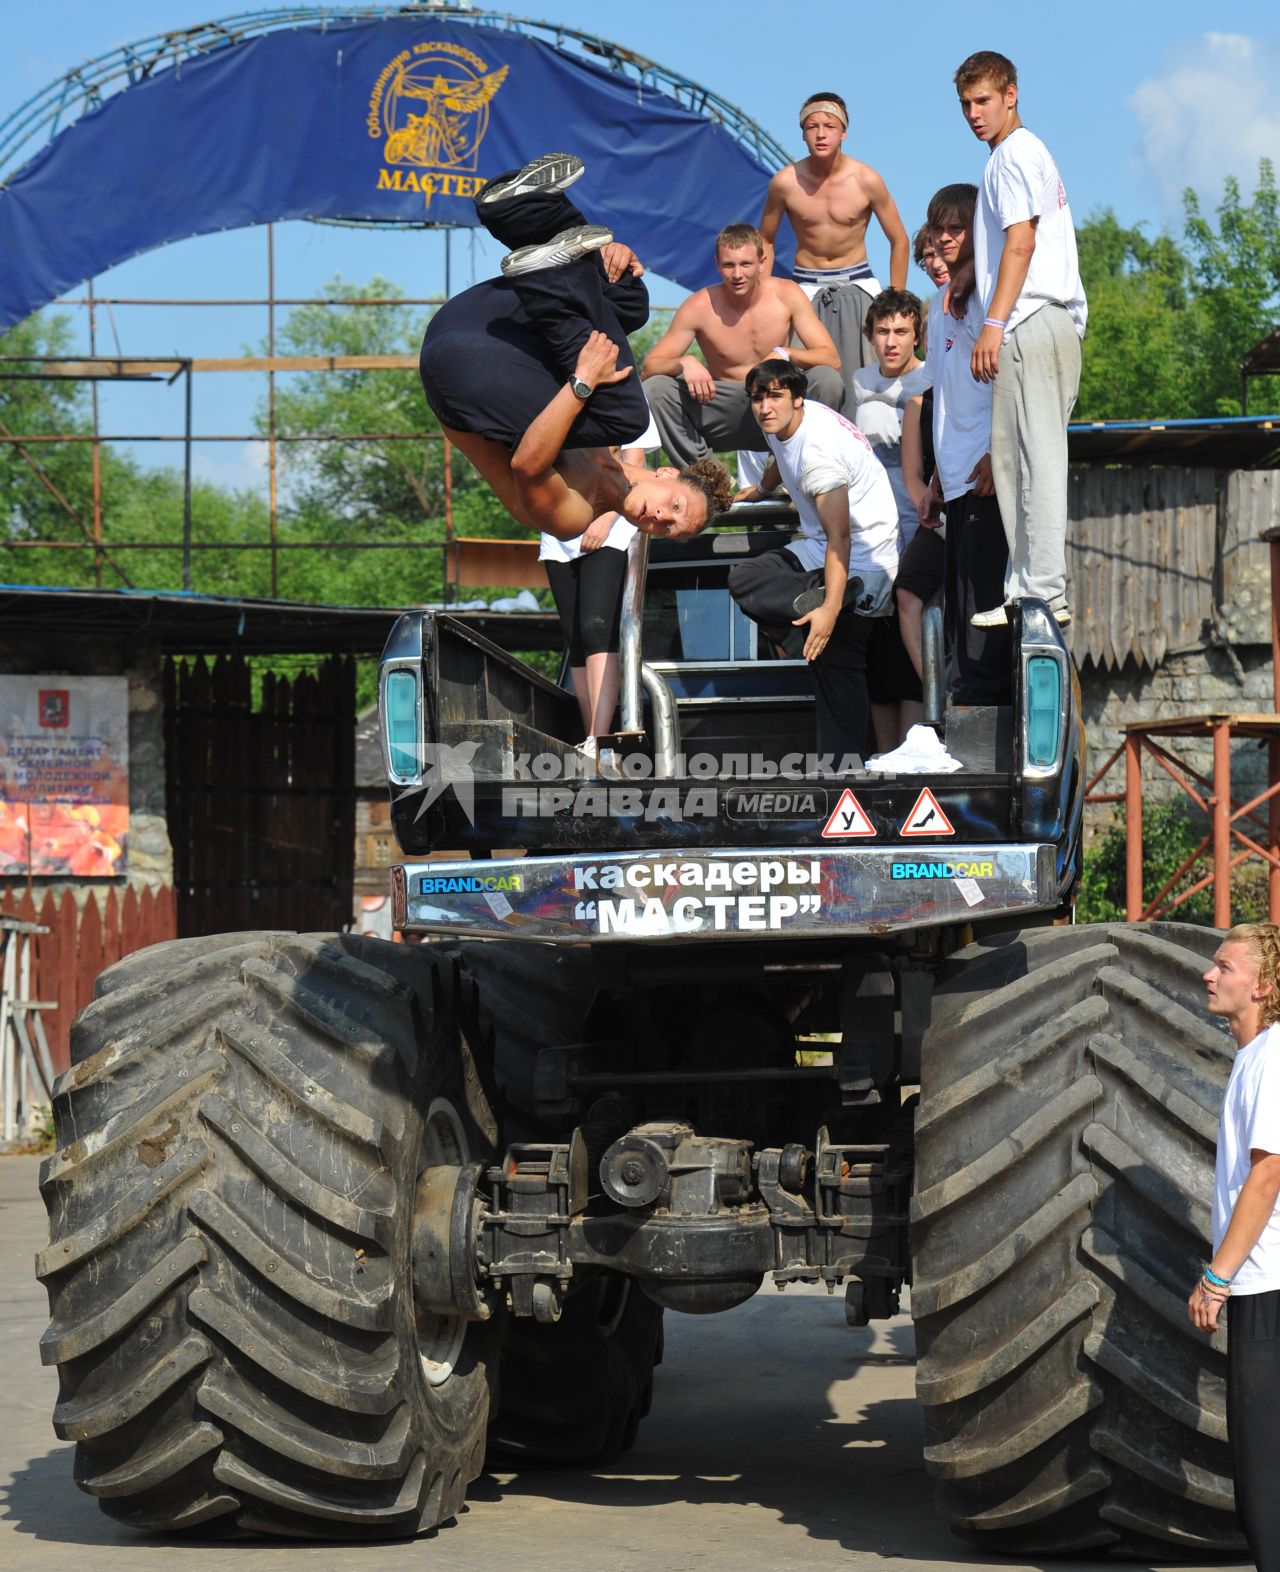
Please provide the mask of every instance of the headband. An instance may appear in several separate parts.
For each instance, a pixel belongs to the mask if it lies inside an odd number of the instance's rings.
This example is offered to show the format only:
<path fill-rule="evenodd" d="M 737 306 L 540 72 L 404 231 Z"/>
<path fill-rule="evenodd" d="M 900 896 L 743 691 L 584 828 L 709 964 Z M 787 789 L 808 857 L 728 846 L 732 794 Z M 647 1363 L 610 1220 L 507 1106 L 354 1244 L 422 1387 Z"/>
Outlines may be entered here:
<path fill-rule="evenodd" d="M 846 112 L 839 104 L 831 100 L 815 100 L 807 103 L 802 107 L 800 122 L 802 128 L 809 115 L 815 112 L 824 112 L 832 115 L 839 119 L 846 130 L 848 129 L 848 120 Z"/>

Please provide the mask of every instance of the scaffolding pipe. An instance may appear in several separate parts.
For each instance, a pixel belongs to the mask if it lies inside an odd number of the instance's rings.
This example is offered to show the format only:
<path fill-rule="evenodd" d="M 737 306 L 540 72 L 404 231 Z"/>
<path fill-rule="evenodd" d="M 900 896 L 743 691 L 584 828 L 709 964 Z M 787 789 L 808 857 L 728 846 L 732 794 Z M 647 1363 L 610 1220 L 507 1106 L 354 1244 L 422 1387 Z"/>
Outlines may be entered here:
<path fill-rule="evenodd" d="M 184 406 L 184 439 L 183 516 L 183 589 L 189 592 L 192 588 L 191 559 L 192 535 L 191 494 L 192 470 L 192 401 L 193 377 L 190 361 L 186 367 Z"/>
<path fill-rule="evenodd" d="M 269 370 L 268 375 L 268 444 L 269 496 L 269 531 L 271 543 L 270 581 L 272 599 L 278 595 L 278 555 L 276 404 L 275 370 Z M 274 225 L 270 223 L 266 226 L 267 234 L 268 295 L 267 307 L 268 323 L 268 356 L 274 362 L 275 354 L 275 304 Z"/>
<path fill-rule="evenodd" d="M 102 589 L 102 490 L 99 392 L 95 381 L 91 386 L 92 433 L 93 437 L 91 470 L 92 510 L 92 533 L 94 544 L 94 579 L 96 588 Z M 93 280 L 87 282 L 89 354 L 96 359 L 96 315 Z"/>

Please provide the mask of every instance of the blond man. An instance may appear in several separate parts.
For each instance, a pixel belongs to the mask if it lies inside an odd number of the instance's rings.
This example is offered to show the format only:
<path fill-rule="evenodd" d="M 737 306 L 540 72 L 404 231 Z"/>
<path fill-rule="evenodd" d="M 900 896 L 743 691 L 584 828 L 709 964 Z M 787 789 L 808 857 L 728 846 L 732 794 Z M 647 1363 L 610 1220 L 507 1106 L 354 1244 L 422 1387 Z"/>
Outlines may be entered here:
<path fill-rule="evenodd" d="M 1211 1259 L 1188 1299 L 1189 1318 L 1200 1331 L 1213 1334 L 1228 1303 L 1228 1436 L 1232 1457 L 1238 1517 L 1260 1572 L 1280 1569 L 1280 1492 L 1277 1488 L 1276 1414 L 1280 1411 L 1280 927 L 1267 923 L 1238 925 L 1227 932 L 1205 976 L 1209 1012 L 1225 1019 L 1238 1050 L 1224 1097 L 1216 1156 Z"/>

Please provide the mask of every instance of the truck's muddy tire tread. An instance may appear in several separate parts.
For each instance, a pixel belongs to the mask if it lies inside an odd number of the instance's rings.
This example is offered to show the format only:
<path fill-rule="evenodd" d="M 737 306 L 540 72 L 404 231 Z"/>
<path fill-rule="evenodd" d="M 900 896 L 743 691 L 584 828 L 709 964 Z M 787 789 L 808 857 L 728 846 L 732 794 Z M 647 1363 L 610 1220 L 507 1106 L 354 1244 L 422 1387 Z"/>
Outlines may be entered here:
<path fill-rule="evenodd" d="M 1225 1340 L 1197 1335 L 1187 1320 L 1184 1300 L 1206 1255 L 1217 1117 L 1232 1057 L 1231 1039 L 1205 1012 L 1201 976 L 1220 936 L 1205 929 L 1158 923 L 1038 929 L 987 938 L 955 954 L 939 981 L 924 1050 L 912 1224 L 918 1392 L 926 1421 L 926 1465 L 936 1479 L 939 1508 L 961 1535 L 995 1553 L 1027 1555 L 1105 1549 L 1127 1556 L 1199 1556 L 1243 1547 L 1235 1520 L 1225 1426 Z"/>
<path fill-rule="evenodd" d="M 502 1358 L 497 1408 L 490 1430 L 489 1450 L 496 1455 L 567 1463 L 611 1459 L 630 1449 L 652 1401 L 654 1367 L 661 1359 L 663 1310 L 624 1278 L 605 1273 L 569 1297 L 559 1323 L 544 1325 L 527 1318 L 511 1318 Z M 591 955 L 542 945 L 505 942 L 459 945 L 464 994 L 472 1013 L 463 1015 L 464 1027 L 492 1058 L 506 1139 L 568 1139 L 569 1131 L 538 1123 L 535 1081 L 537 1058 L 542 1049 L 583 1041 L 588 1014 L 599 988 Z"/>
<path fill-rule="evenodd" d="M 365 938 L 248 934 L 154 946 L 109 969 L 73 1028 L 73 1067 L 56 1086 L 57 1151 L 41 1169 L 52 1240 L 37 1260 L 52 1306 L 41 1354 L 60 1369 L 55 1430 L 76 1443 L 75 1480 L 113 1517 L 142 1531 L 236 1531 L 305 1537 L 369 1539 L 408 1536 L 454 1517 L 483 1463 L 494 1336 L 488 1324 L 468 1329 L 448 1380 L 429 1387 L 420 1360 L 409 1266 L 411 1222 L 425 1111 L 437 1097 L 453 1106 L 471 1157 L 492 1155 L 493 1115 L 456 1024 L 457 958 Z"/>

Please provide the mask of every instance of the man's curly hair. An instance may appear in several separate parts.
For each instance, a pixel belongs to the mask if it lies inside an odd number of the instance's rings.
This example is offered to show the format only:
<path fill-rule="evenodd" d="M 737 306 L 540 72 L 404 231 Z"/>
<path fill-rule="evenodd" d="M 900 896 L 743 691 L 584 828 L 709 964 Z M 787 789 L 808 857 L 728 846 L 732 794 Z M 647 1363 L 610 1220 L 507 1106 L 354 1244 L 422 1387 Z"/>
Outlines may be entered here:
<path fill-rule="evenodd" d="M 717 516 L 730 506 L 734 493 L 733 483 L 725 466 L 716 459 L 705 456 L 679 472 L 679 478 L 705 497 L 707 508 L 707 517 L 704 528 L 715 522 Z"/>
<path fill-rule="evenodd" d="M 1258 982 L 1269 985 L 1269 991 L 1262 999 L 1260 1005 L 1260 1021 L 1263 1028 L 1280 1023 L 1280 927 L 1270 922 L 1237 924 L 1225 934 L 1223 942 L 1238 942 L 1248 946 L 1258 967 Z"/>

